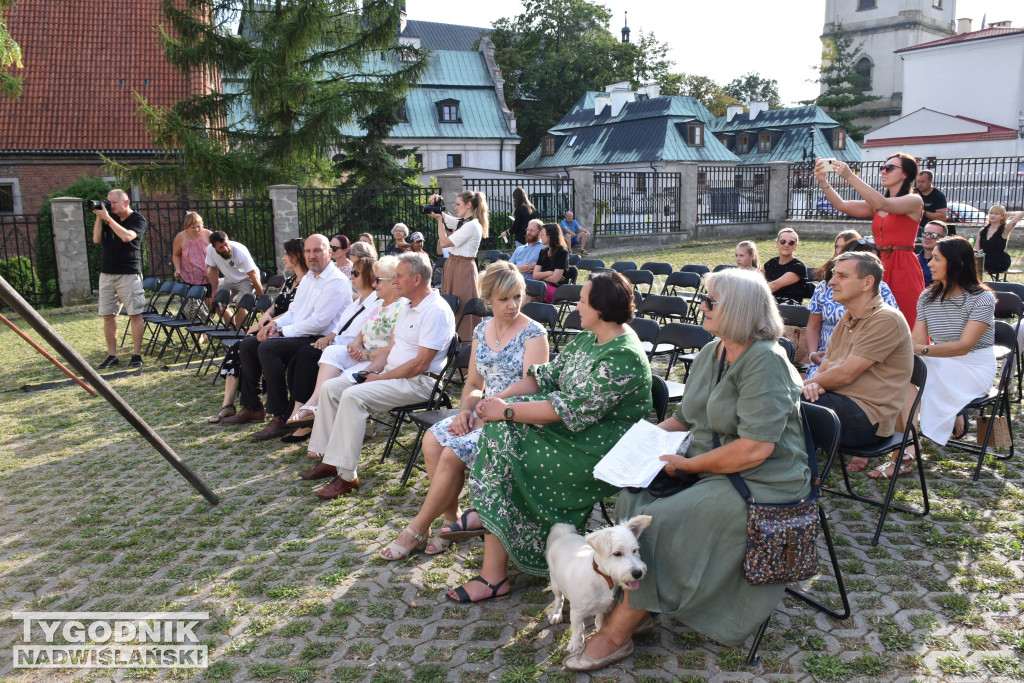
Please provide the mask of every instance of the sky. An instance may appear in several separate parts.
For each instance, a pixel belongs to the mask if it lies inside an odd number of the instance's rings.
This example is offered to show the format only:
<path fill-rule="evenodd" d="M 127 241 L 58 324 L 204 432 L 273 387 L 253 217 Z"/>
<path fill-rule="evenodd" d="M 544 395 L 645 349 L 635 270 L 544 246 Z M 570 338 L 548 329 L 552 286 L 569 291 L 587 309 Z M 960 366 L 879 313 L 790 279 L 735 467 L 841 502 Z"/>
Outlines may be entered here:
<path fill-rule="evenodd" d="M 825 0 L 786 0 L 780 3 L 761 0 L 715 0 L 711 2 L 692 0 L 597 0 L 613 12 L 610 30 L 618 37 L 627 10 L 633 42 L 641 31 L 653 32 L 657 39 L 670 47 L 669 57 L 675 61 L 674 71 L 708 76 L 723 85 L 752 71 L 777 80 L 782 101 L 787 105 L 815 97 L 819 93 L 814 67 L 820 63 L 822 30 L 825 10 Z M 497 18 L 517 16 L 523 9 L 519 0 L 445 0 L 442 4 L 432 0 L 406 0 L 409 19 L 432 21 L 489 27 Z M 1024 27 L 1024 0 L 956 0 L 956 17 L 972 17 L 974 30 L 980 28 L 983 15 L 990 21 L 1011 20 L 1014 27 Z"/>

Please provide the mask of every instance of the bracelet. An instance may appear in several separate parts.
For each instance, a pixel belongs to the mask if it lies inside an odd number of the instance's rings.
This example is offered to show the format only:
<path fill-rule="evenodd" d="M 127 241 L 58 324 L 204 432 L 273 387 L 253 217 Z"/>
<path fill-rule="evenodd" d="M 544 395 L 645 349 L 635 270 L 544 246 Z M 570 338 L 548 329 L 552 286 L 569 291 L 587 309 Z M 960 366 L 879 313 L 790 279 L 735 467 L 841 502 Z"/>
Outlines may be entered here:
<path fill-rule="evenodd" d="M 926 356 L 930 353 L 929 352 L 930 345 L 926 344 L 925 344 L 922 349 L 921 354 L 922 356 Z"/>

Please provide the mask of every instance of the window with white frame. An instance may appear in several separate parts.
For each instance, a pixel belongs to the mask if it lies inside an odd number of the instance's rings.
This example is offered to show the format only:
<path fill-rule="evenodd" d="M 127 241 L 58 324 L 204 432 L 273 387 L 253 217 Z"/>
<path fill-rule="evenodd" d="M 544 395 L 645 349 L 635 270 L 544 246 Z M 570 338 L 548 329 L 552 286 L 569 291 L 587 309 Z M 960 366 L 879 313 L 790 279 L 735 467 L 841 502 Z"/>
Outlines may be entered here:
<path fill-rule="evenodd" d="M 16 178 L 0 178 L 0 214 L 18 214 L 22 213 L 22 206 L 20 190 L 20 181 Z"/>

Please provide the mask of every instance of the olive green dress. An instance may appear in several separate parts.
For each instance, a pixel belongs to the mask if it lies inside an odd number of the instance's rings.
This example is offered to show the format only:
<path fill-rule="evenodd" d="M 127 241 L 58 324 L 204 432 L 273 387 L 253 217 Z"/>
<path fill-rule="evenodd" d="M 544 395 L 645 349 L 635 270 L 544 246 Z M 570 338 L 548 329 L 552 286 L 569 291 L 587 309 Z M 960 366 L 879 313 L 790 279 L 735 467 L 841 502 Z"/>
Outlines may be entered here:
<path fill-rule="evenodd" d="M 696 630 L 726 645 L 741 645 L 773 611 L 784 593 L 784 584 L 750 585 L 744 578 L 742 566 L 745 553 L 747 505 L 725 475 L 704 474 L 697 484 L 671 497 L 655 499 L 646 492 L 620 494 L 616 507 L 618 517 L 624 520 L 641 513 L 653 516 L 652 525 L 640 536 L 641 554 L 649 569 L 646 576 L 629 596 L 631 607 L 669 615 Z M 690 427 L 693 437 L 687 456 L 699 455 L 712 449 L 712 429 L 716 430 L 723 445 L 739 437 L 777 444 L 772 454 L 760 464 L 741 473 L 756 501 L 770 503 L 792 502 L 810 494 L 810 478 L 800 413 L 801 382 L 781 347 L 773 341 L 754 342 L 733 364 L 726 364 L 721 380 L 717 382 L 720 340 L 704 346 L 692 365 L 683 401 L 674 416 Z"/>
<path fill-rule="evenodd" d="M 552 525 L 561 521 L 581 527 L 595 504 L 618 489 L 593 477 L 594 466 L 633 424 L 645 418 L 652 411 L 651 374 L 648 360 L 635 333 L 628 332 L 599 345 L 593 332 L 583 331 L 550 363 L 534 366 L 529 371 L 538 381 L 540 394 L 514 399 L 518 401 L 549 400 L 562 421 L 541 426 L 507 422 L 489 422 L 482 429 L 476 461 L 469 482 L 469 493 L 486 529 L 498 538 L 515 564 L 526 573 L 547 576 L 548 570 L 544 554 L 547 536 Z"/>

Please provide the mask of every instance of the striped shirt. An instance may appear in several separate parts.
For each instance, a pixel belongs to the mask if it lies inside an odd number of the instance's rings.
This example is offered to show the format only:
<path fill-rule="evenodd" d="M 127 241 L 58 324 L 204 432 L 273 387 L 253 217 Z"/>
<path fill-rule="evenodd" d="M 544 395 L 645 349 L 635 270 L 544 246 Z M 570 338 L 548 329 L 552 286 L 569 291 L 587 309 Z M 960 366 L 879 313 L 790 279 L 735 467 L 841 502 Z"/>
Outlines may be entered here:
<path fill-rule="evenodd" d="M 990 291 L 984 290 L 974 293 L 962 292 L 958 295 L 943 299 L 937 298 L 930 300 L 930 290 L 925 290 L 920 296 L 917 306 L 917 320 L 927 322 L 927 330 L 932 344 L 955 341 L 959 340 L 968 322 L 975 321 L 984 323 L 987 327 L 972 351 L 990 347 L 994 344 L 994 325 L 995 295 Z"/>

